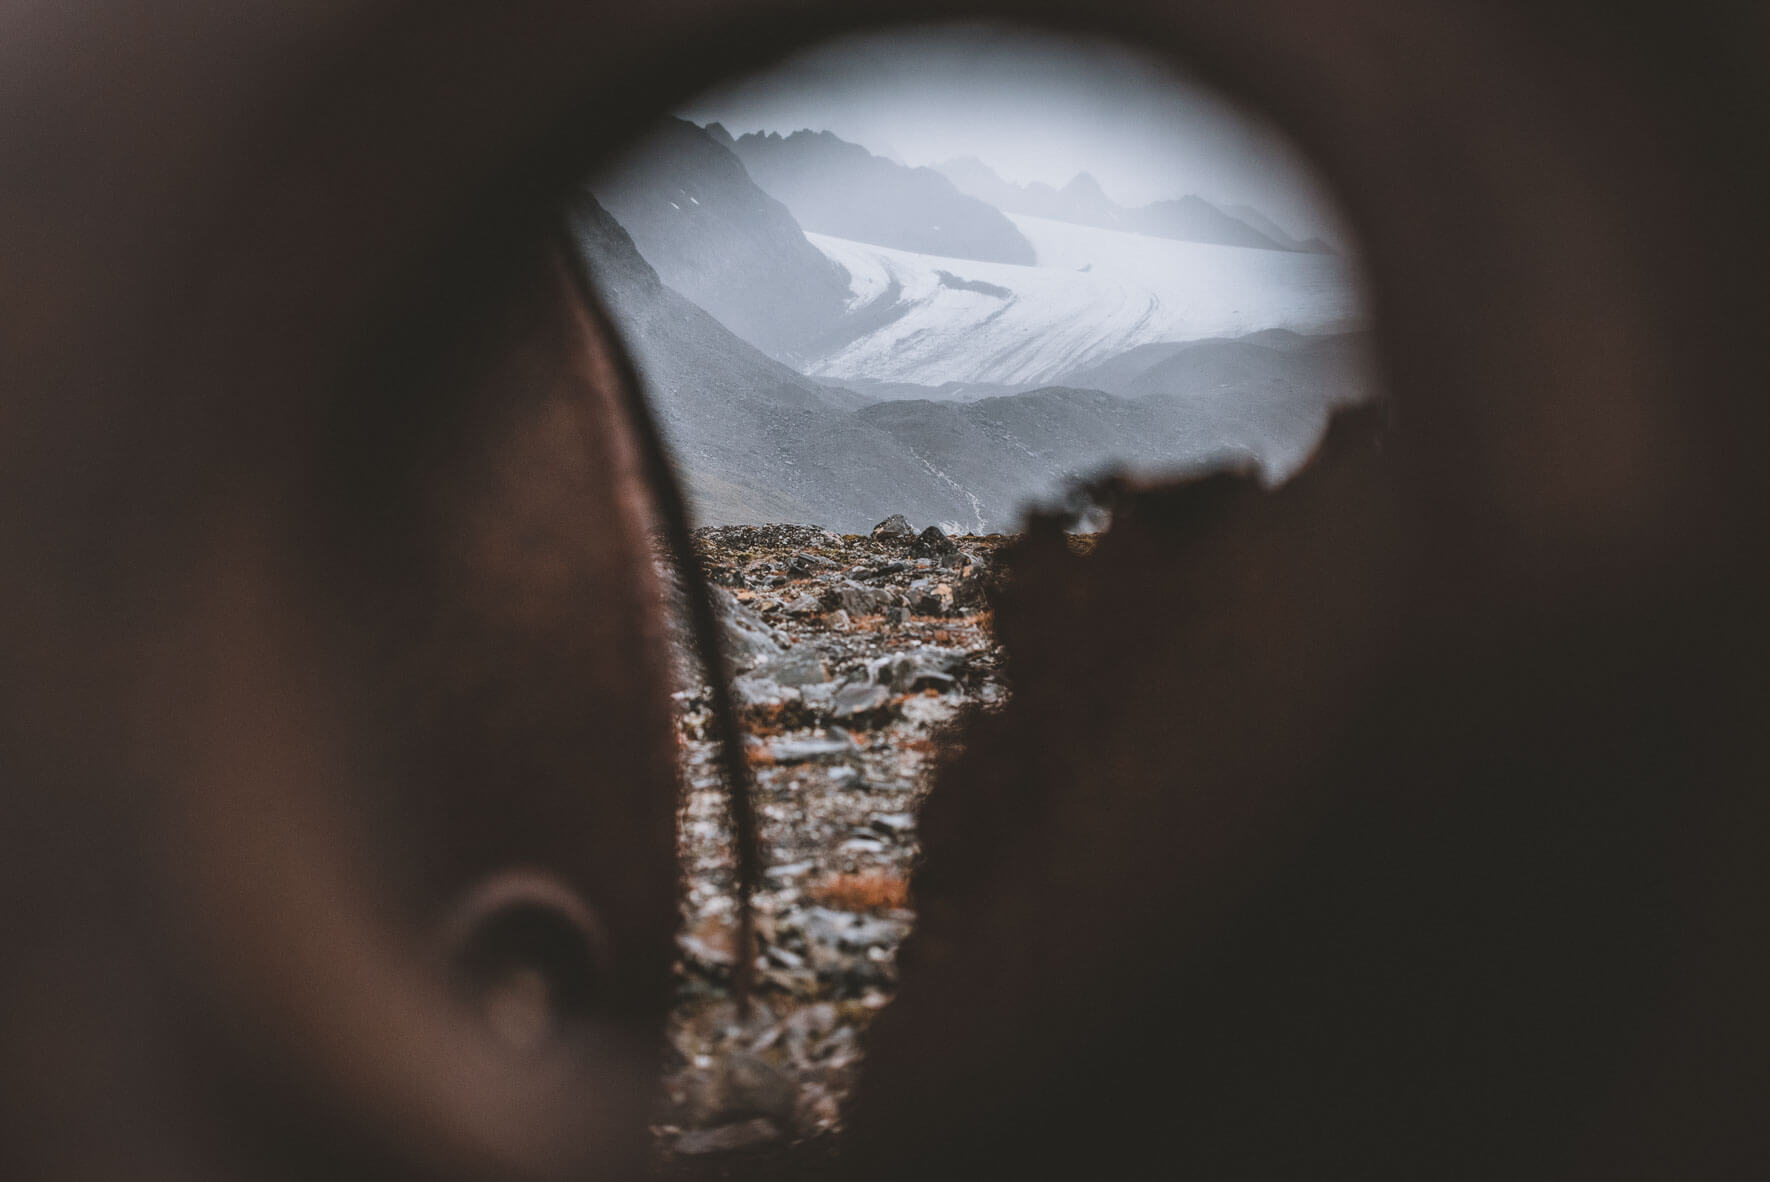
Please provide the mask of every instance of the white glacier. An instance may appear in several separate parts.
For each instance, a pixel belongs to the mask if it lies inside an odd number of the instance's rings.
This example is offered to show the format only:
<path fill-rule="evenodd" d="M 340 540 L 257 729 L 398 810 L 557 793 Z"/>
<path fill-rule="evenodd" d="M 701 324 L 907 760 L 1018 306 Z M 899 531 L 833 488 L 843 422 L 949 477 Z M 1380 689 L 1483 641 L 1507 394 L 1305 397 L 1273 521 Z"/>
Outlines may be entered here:
<path fill-rule="evenodd" d="M 850 311 L 859 313 L 880 300 L 892 299 L 902 311 L 880 327 L 808 363 L 809 374 L 836 380 L 868 379 L 936 385 L 946 383 L 1050 384 L 1065 374 L 1144 344 L 1239 335 L 1275 327 L 1312 334 L 1362 327 L 1362 311 L 1353 264 L 1340 257 L 1182 242 L 1025 216 L 1011 217 L 1035 249 L 1039 264 L 1032 266 L 935 257 L 810 233 L 805 236 L 852 277 Z"/>

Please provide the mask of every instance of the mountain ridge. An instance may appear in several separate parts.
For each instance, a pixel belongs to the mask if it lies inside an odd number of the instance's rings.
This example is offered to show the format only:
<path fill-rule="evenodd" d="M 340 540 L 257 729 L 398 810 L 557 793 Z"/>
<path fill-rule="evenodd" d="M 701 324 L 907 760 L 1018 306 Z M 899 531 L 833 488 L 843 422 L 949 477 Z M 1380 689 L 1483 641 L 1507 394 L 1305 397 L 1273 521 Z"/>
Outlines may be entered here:
<path fill-rule="evenodd" d="M 801 360 L 809 342 L 827 331 L 846 312 L 850 279 L 844 271 L 808 241 L 789 209 L 756 185 L 729 146 L 729 139 L 682 119 L 664 119 L 618 170 L 597 177 L 591 186 L 602 205 L 627 232 L 662 280 L 744 339 L 778 360 Z"/>
<path fill-rule="evenodd" d="M 932 166 L 959 189 L 1008 213 L 1040 217 L 1106 229 L 1121 230 L 1178 240 L 1302 253 L 1334 253 L 1318 239 L 1299 240 L 1250 206 L 1222 207 L 1196 195 L 1161 200 L 1138 207 L 1125 207 L 1111 200 L 1095 177 L 1083 170 L 1059 189 L 1039 181 L 1023 184 L 1008 181 L 975 156 L 953 158 Z"/>
<path fill-rule="evenodd" d="M 1028 265 L 1036 261 L 1032 247 L 997 207 L 964 193 L 937 170 L 900 165 L 830 132 L 804 129 L 787 134 L 752 132 L 736 138 L 731 149 L 759 186 L 786 206 L 804 230 L 881 246 L 939 256 Z"/>

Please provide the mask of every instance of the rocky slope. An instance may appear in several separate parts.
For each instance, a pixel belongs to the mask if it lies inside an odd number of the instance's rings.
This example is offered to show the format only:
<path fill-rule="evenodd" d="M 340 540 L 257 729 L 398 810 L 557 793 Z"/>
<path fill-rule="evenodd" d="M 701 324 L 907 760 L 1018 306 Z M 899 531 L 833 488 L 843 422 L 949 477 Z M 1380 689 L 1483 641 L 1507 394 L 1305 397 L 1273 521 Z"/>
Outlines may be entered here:
<path fill-rule="evenodd" d="M 705 692 L 698 669 L 679 641 L 677 706 L 686 785 L 681 838 L 686 873 L 678 1000 L 672 1024 L 667 1106 L 659 1121 L 660 1148 L 679 1163 L 824 1135 L 836 1130 L 857 1063 L 859 1033 L 893 994 L 896 950 L 914 918 L 906 883 L 916 848 L 915 813 L 935 761 L 967 711 L 990 709 L 1004 699 L 984 595 L 997 549 L 1007 539 L 917 533 L 902 519 L 873 536 L 840 536 L 817 527 L 751 526 L 701 530 L 696 534 L 719 597 L 750 746 L 763 834 L 767 888 L 757 896 L 760 990 L 750 1020 L 739 1020 L 729 986 L 735 952 L 733 862 Z"/>
<path fill-rule="evenodd" d="M 621 226 L 586 192 L 573 211 L 573 230 L 594 284 L 617 323 L 646 384 L 662 428 L 677 457 L 694 510 L 701 521 L 810 520 L 824 496 L 816 478 L 799 476 L 794 458 L 810 440 L 827 434 L 864 400 L 810 380 L 741 340 L 706 312 L 662 283 Z"/>
<path fill-rule="evenodd" d="M 681 119 L 669 119 L 655 126 L 629 155 L 591 183 L 597 198 L 629 234 L 661 279 L 739 336 L 777 359 L 796 360 L 841 317 L 849 297 L 849 279 L 840 267 L 811 245 L 787 208 L 756 185 L 729 148 L 730 141 Z"/>

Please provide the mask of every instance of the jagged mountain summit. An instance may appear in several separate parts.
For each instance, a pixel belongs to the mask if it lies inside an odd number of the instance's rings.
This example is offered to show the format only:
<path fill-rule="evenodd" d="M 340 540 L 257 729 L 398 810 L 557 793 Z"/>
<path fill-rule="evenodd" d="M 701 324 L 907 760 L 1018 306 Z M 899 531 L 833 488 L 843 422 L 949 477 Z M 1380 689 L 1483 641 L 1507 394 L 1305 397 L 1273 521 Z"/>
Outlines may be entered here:
<path fill-rule="evenodd" d="M 1340 253 L 1319 235 L 1300 238 L 1254 207 L 1244 204 L 1230 204 L 1221 207 L 1223 212 L 1250 226 L 1287 249 L 1308 253 L 1333 254 Z"/>
<path fill-rule="evenodd" d="M 1038 182 L 1019 184 L 1006 180 L 976 157 L 961 157 L 933 166 L 962 191 L 991 203 L 1005 212 L 1192 242 L 1311 253 L 1333 253 L 1318 239 L 1300 240 L 1279 227 L 1276 222 L 1248 206 L 1220 207 L 1194 194 L 1133 208 L 1114 203 L 1093 176 L 1083 171 L 1060 189 Z"/>
<path fill-rule="evenodd" d="M 806 231 L 897 249 L 939 256 L 1027 265 L 1035 263 L 1034 249 L 997 207 L 959 191 L 950 180 L 930 168 L 907 168 L 829 133 L 800 130 L 784 137 L 777 133 L 748 133 L 732 142 L 731 149 L 763 190 L 782 201 Z"/>

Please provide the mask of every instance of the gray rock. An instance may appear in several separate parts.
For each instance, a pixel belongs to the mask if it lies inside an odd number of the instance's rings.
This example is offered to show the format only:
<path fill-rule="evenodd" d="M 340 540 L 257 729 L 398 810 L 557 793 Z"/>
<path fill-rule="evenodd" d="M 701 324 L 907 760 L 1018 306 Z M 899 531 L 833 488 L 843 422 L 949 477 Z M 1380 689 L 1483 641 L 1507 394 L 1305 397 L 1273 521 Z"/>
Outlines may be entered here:
<path fill-rule="evenodd" d="M 767 676 L 753 675 L 741 675 L 732 680 L 733 693 L 739 704 L 747 706 L 768 705 L 780 702 L 789 696 L 787 690 L 778 682 Z"/>
<path fill-rule="evenodd" d="M 893 944 L 902 937 L 908 925 L 898 920 L 814 906 L 806 908 L 798 917 L 798 926 L 809 944 L 829 946 L 848 953 L 863 953 L 874 947 Z"/>
<path fill-rule="evenodd" d="M 874 539 L 884 539 L 907 538 L 915 536 L 915 529 L 903 514 L 894 514 L 872 528 L 871 535 Z"/>
<path fill-rule="evenodd" d="M 937 697 L 914 695 L 905 699 L 900 713 L 904 721 L 914 726 L 929 728 L 939 726 L 956 716 L 960 708 L 956 693 L 943 693 Z"/>
<path fill-rule="evenodd" d="M 868 587 L 850 580 L 832 587 L 824 593 L 822 601 L 826 610 L 844 610 L 852 617 L 878 615 L 896 601 L 895 594 L 885 589 Z"/>
<path fill-rule="evenodd" d="M 771 1117 L 783 1122 L 791 1120 L 796 1107 L 797 1089 L 791 1078 L 767 1060 L 751 1054 L 733 1052 L 726 1055 L 720 1063 L 714 1089 L 718 1100 L 718 1114 L 728 1120 L 744 1117 Z"/>
<path fill-rule="evenodd" d="M 957 545 L 951 541 L 938 526 L 931 525 L 918 535 L 910 550 L 912 554 L 920 557 L 935 558 L 957 552 Z"/>
<path fill-rule="evenodd" d="M 828 559 L 818 555 L 801 552 L 789 557 L 785 564 L 788 573 L 796 577 L 807 577 L 821 570 L 834 569 L 838 564 Z"/>
<path fill-rule="evenodd" d="M 870 823 L 874 830 L 892 836 L 900 836 L 908 833 L 914 828 L 914 818 L 912 814 L 905 812 L 876 815 Z"/>
<path fill-rule="evenodd" d="M 797 687 L 830 681 L 830 675 L 816 650 L 806 645 L 800 645 L 766 662 L 758 671 L 762 675 L 770 678 L 781 686 Z"/>
<path fill-rule="evenodd" d="M 791 740 L 787 739 L 777 740 L 770 749 L 776 763 L 787 764 L 806 762 L 826 762 L 844 759 L 858 753 L 859 747 L 848 734 L 837 728 L 833 728 L 826 737 Z"/>
<path fill-rule="evenodd" d="M 933 594 L 925 592 L 916 597 L 912 604 L 914 614 L 929 617 L 938 617 L 944 615 L 948 606 L 948 602 Z"/>
<path fill-rule="evenodd" d="M 899 693 L 907 693 L 928 688 L 944 691 L 956 687 L 956 674 L 965 664 L 965 656 L 961 651 L 925 646 L 870 660 L 867 664 L 869 678 L 875 684 Z"/>
<path fill-rule="evenodd" d="M 774 1121 L 764 1118 L 756 1118 L 750 1120 L 709 1129 L 694 1130 L 681 1135 L 675 1143 L 675 1151 L 681 1155 L 695 1156 L 754 1148 L 781 1140 L 784 1135 Z"/>
<path fill-rule="evenodd" d="M 838 718 L 849 718 L 881 708 L 890 700 L 890 692 L 885 686 L 869 682 L 854 682 L 843 686 L 837 690 L 830 703 L 830 713 Z"/>
<path fill-rule="evenodd" d="M 982 576 L 975 574 L 957 580 L 952 584 L 953 600 L 956 605 L 981 607 L 987 603 L 986 583 Z"/>
<path fill-rule="evenodd" d="M 826 709 L 830 707 L 839 688 L 832 681 L 814 684 L 808 684 L 800 688 L 800 693 L 806 705 L 815 709 Z"/>
<path fill-rule="evenodd" d="M 726 654 L 734 669 L 741 671 L 783 651 L 778 636 L 761 617 L 722 586 L 713 585 L 710 591 Z M 680 685 L 698 685 L 703 675 L 693 649 L 688 627 L 686 601 L 674 572 L 662 566 L 659 572 L 664 589 L 666 609 L 670 622 L 670 640 L 672 663 Z"/>
<path fill-rule="evenodd" d="M 778 635 L 759 615 L 724 588 L 714 587 L 712 591 L 716 610 L 720 618 L 728 654 L 736 665 L 749 665 L 783 651 Z"/>

